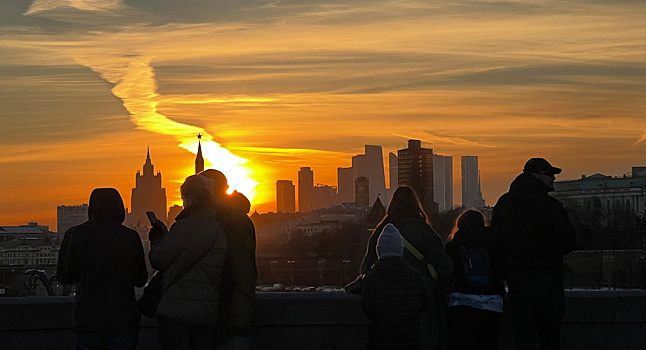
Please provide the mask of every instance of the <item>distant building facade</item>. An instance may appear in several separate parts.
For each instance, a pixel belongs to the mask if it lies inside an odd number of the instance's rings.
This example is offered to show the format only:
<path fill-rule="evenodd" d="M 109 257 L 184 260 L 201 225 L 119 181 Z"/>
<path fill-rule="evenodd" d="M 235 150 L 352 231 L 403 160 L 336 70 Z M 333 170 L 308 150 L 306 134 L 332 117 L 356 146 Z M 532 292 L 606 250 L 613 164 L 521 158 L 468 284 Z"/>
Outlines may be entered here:
<path fill-rule="evenodd" d="M 438 205 L 438 210 L 442 212 L 453 209 L 453 170 L 452 156 L 434 155 L 433 157 L 433 175 L 434 183 L 433 187 L 434 195 L 434 200 Z"/>
<path fill-rule="evenodd" d="M 559 181 L 555 183 L 555 191 L 551 194 L 561 201 L 569 211 L 577 229 L 577 249 L 601 249 L 605 250 L 622 249 L 646 249 L 646 173 L 642 172 L 639 167 L 634 167 L 631 174 L 620 178 L 597 174 L 570 181 Z"/>
<path fill-rule="evenodd" d="M 314 198 L 313 209 L 328 208 L 335 205 L 337 201 L 336 199 L 337 193 L 337 188 L 332 186 L 321 184 L 317 184 L 313 189 L 313 200 Z"/>
<path fill-rule="evenodd" d="M 478 156 L 462 156 L 461 159 L 462 193 L 462 206 L 466 208 L 481 208 L 485 207 L 485 202 L 482 196 L 480 181 L 478 160 Z"/>
<path fill-rule="evenodd" d="M 354 202 L 354 182 L 353 167 L 338 167 L 337 170 L 337 204 L 352 202 Z"/>
<path fill-rule="evenodd" d="M 57 232 L 62 234 L 66 232 L 70 228 L 74 226 L 80 225 L 88 220 L 88 204 L 82 204 L 80 205 L 65 205 L 57 206 Z"/>
<path fill-rule="evenodd" d="M 370 193 L 369 178 L 364 176 L 359 176 L 355 181 L 355 202 L 357 206 L 362 207 L 366 207 L 370 206 Z"/>
<path fill-rule="evenodd" d="M 295 186 L 291 180 L 276 180 L 276 193 L 277 213 L 294 213 L 296 208 L 295 201 Z"/>
<path fill-rule="evenodd" d="M 417 194 L 424 208 L 428 214 L 433 214 L 438 212 L 438 207 L 434 200 L 434 179 L 433 150 L 429 148 L 423 148 L 420 140 L 408 140 L 408 148 L 398 150 L 398 182 L 399 186 L 407 186 L 413 188 Z"/>
<path fill-rule="evenodd" d="M 373 203 L 377 198 L 379 194 L 384 195 L 386 187 L 385 186 L 385 180 L 383 156 L 383 151 L 381 146 L 375 145 L 365 145 L 365 154 L 353 156 L 352 161 L 353 176 L 355 181 L 362 176 L 368 178 L 369 182 L 369 203 Z"/>
<path fill-rule="evenodd" d="M 137 171 L 135 182 L 135 188 L 132 189 L 131 206 L 131 211 L 128 216 L 126 222 L 127 225 L 136 229 L 149 226 L 149 221 L 145 213 L 147 211 L 153 211 L 158 219 L 167 223 L 167 203 L 166 190 L 162 186 L 162 177 L 161 172 L 154 173 L 154 166 L 151 161 L 149 149 L 146 160 L 143 169 L 143 173 Z"/>
<path fill-rule="evenodd" d="M 314 174 L 311 167 L 301 167 L 298 173 L 298 200 L 299 212 L 304 213 L 313 211 L 314 193 Z"/>

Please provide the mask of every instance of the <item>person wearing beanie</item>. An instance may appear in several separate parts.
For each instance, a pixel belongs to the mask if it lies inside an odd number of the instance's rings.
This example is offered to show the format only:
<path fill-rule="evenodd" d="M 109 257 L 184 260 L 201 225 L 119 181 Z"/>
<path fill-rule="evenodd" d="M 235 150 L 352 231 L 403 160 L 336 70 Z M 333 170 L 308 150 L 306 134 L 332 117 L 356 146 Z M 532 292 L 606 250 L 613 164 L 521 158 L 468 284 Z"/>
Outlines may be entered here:
<path fill-rule="evenodd" d="M 400 186 L 394 192 L 384 217 L 374 230 L 368 241 L 367 248 L 360 268 L 359 275 L 364 276 L 368 274 L 378 260 L 376 245 L 379 238 L 388 224 L 392 224 L 413 248 L 423 256 L 422 260 L 410 249 L 405 249 L 403 255 L 404 260 L 419 272 L 429 288 L 428 309 L 421 315 L 422 339 L 422 350 L 449 350 L 448 328 L 446 314 L 446 296 L 451 290 L 455 281 L 453 274 L 453 261 L 447 256 L 442 240 L 433 228 L 413 188 L 406 186 Z"/>
<path fill-rule="evenodd" d="M 362 306 L 365 313 L 372 321 L 369 331 L 369 339 L 367 349 L 421 349 L 422 345 L 421 330 L 421 314 L 427 309 L 430 291 L 418 270 L 410 266 L 403 257 L 404 245 L 402 237 L 398 229 L 392 224 L 387 224 L 377 241 L 376 250 L 378 258 L 371 271 L 366 275 L 362 295 Z"/>
<path fill-rule="evenodd" d="M 59 254 L 57 273 L 64 284 L 77 284 L 77 300 L 74 330 L 76 334 L 76 344 L 78 349 L 137 349 L 140 317 L 136 305 L 134 286 L 143 287 L 147 279 L 147 272 L 143 247 L 139 233 L 122 225 L 126 215 L 122 199 L 118 191 L 113 188 L 96 188 L 90 195 L 88 212 L 89 220 L 83 224 L 70 228 L 65 234 Z"/>

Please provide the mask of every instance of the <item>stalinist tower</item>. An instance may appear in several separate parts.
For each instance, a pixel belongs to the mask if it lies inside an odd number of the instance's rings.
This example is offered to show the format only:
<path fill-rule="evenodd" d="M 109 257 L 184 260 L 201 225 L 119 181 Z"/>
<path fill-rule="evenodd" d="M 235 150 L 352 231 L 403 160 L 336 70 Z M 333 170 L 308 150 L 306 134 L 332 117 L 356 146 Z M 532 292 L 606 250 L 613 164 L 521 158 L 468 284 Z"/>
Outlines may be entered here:
<path fill-rule="evenodd" d="M 195 174 L 198 174 L 204 170 L 204 160 L 202 155 L 201 144 L 200 142 L 202 135 L 200 134 L 197 135 L 198 141 L 198 149 L 195 161 Z"/>
<path fill-rule="evenodd" d="M 162 178 L 160 172 L 154 173 L 154 166 L 151 161 L 149 148 L 148 148 L 146 161 L 143 167 L 143 173 L 137 170 L 135 188 L 132 189 L 131 206 L 131 213 L 128 214 L 127 225 L 136 228 L 144 226 L 151 226 L 145 212 L 148 211 L 153 211 L 159 220 L 166 222 L 167 218 L 166 210 L 167 206 L 167 200 L 165 188 L 162 188 Z"/>

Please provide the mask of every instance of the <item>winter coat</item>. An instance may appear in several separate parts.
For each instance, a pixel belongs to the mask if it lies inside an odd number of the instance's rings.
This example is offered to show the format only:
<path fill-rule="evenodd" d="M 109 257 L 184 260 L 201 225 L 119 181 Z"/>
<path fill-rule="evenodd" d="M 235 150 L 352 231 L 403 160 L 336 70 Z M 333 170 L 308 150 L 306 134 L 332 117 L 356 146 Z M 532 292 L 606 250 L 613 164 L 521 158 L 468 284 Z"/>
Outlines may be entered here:
<path fill-rule="evenodd" d="M 507 272 L 510 277 L 532 275 L 551 276 L 560 278 L 563 271 L 563 261 L 562 256 L 574 250 L 575 246 L 575 233 L 566 211 L 559 201 L 547 193 L 551 190 L 529 173 L 522 173 L 512 182 L 509 192 L 500 197 L 493 210 L 491 226 L 498 245 L 502 247 Z"/>
<path fill-rule="evenodd" d="M 485 226 L 481 228 L 465 229 L 461 229 L 455 234 L 453 239 L 446 246 L 446 252 L 453 262 L 453 272 L 456 282 L 452 292 L 480 295 L 491 295 L 498 294 L 502 295 L 505 293 L 502 275 L 501 257 L 499 251 L 493 245 L 490 239 L 491 230 Z M 490 260 L 491 272 L 491 284 L 487 286 L 473 286 L 468 283 L 460 250 L 462 246 L 468 249 L 473 249 L 482 247 L 486 248 Z"/>
<path fill-rule="evenodd" d="M 135 286 L 141 287 L 146 283 L 147 275 L 143 246 L 139 234 L 121 224 L 125 216 L 123 203 L 117 191 L 113 189 L 95 189 L 90 197 L 89 210 L 90 220 L 69 230 L 66 234 L 68 253 L 62 252 L 64 268 L 59 260 L 59 270 L 64 270 L 64 278 L 68 283 L 81 283 L 83 288 L 79 291 L 74 330 L 78 332 L 92 332 L 115 333 L 139 331 L 139 319 L 134 291 Z"/>
<path fill-rule="evenodd" d="M 405 218 L 394 224 L 400 232 L 403 237 L 424 255 L 425 261 L 419 261 L 405 248 L 403 257 L 410 265 L 418 270 L 429 287 L 430 292 L 429 299 L 429 307 L 422 317 L 422 335 L 423 349 L 448 349 L 448 331 L 446 317 L 446 303 L 445 296 L 452 288 L 454 283 L 453 270 L 453 262 L 445 253 L 443 242 L 437 233 L 423 220 L 419 218 Z M 368 273 L 377 260 L 376 247 L 377 240 L 386 223 L 382 223 L 375 230 L 369 239 L 367 251 L 364 257 L 360 270 L 361 275 Z M 427 268 L 427 261 L 434 265 L 438 275 L 437 282 L 432 278 Z"/>
<path fill-rule="evenodd" d="M 413 268 L 401 257 L 389 257 L 377 261 L 374 267 L 365 277 L 362 299 L 362 306 L 365 313 L 372 321 L 369 332 L 369 338 L 368 349 L 421 349 L 421 326 L 420 319 L 422 312 L 428 308 L 428 287 L 417 270 Z"/>
<path fill-rule="evenodd" d="M 418 269 L 426 281 L 431 287 L 438 285 L 435 289 L 439 290 L 441 294 L 446 294 L 450 291 L 454 284 L 453 269 L 453 263 L 450 258 L 446 255 L 442 241 L 438 234 L 425 222 L 421 219 L 413 218 L 408 218 L 394 224 L 400 232 L 403 237 L 425 256 L 425 261 L 420 262 L 412 253 L 405 249 L 404 253 L 404 257 L 409 264 Z M 375 229 L 369 240 L 367 250 L 362 262 L 360 270 L 361 275 L 366 274 L 377 260 L 376 247 L 377 240 L 386 223 L 383 223 Z M 438 275 L 438 282 L 433 280 L 426 266 L 427 261 L 434 265 Z"/>
<path fill-rule="evenodd" d="M 215 203 L 217 219 L 227 238 L 228 246 L 228 253 L 222 277 L 220 292 L 220 302 L 219 315 L 221 323 L 232 325 L 246 331 L 250 328 L 255 306 L 257 302 L 255 291 L 257 277 L 256 256 L 256 241 L 254 225 L 247 214 L 249 210 L 249 202 L 244 195 L 235 192 L 224 201 Z"/>
<path fill-rule="evenodd" d="M 207 205 L 195 204 L 185 209 L 177 216 L 176 221 L 170 229 L 163 237 L 152 241 L 149 256 L 152 267 L 160 271 L 163 275 L 164 286 L 165 292 L 162 297 L 157 311 L 158 315 L 178 323 L 209 326 L 217 324 L 219 290 L 224 262 L 227 252 L 227 242 L 226 237 L 219 225 L 214 210 Z"/>

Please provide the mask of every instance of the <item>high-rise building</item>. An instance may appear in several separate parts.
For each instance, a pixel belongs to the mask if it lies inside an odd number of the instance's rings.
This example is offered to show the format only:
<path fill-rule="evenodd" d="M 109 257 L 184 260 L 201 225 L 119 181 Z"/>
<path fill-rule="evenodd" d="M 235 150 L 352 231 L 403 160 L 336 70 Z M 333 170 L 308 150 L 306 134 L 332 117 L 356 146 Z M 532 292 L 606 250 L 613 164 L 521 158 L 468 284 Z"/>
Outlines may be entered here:
<path fill-rule="evenodd" d="M 306 212 L 310 212 L 313 210 L 314 194 L 314 176 L 313 172 L 310 167 L 301 167 L 298 173 L 298 198 L 299 212 L 305 213 Z"/>
<path fill-rule="evenodd" d="M 453 181 L 452 160 L 452 156 L 444 156 L 435 154 L 433 157 L 434 197 L 434 201 L 438 204 L 438 210 L 441 212 L 453 209 Z"/>
<path fill-rule="evenodd" d="M 313 197 L 314 201 L 313 205 L 313 209 L 328 208 L 333 206 L 336 202 L 337 191 L 336 187 L 321 184 L 317 184 L 313 189 Z"/>
<path fill-rule="evenodd" d="M 353 168 L 351 167 L 344 168 L 340 166 L 337 170 L 337 204 L 340 204 L 350 202 L 354 202 L 354 183 Z"/>
<path fill-rule="evenodd" d="M 362 207 L 366 207 L 370 206 L 369 195 L 369 178 L 364 176 L 359 176 L 355 182 L 355 201 L 356 205 Z"/>
<path fill-rule="evenodd" d="M 462 194 L 462 206 L 466 208 L 482 208 L 485 206 L 485 202 L 482 196 L 480 182 L 478 162 L 478 156 L 461 156 Z"/>
<path fill-rule="evenodd" d="M 71 205 L 69 206 L 65 205 L 57 206 L 57 231 L 60 235 L 64 233 L 71 227 L 79 225 L 87 221 L 88 219 L 88 204 L 83 204 L 81 205 Z"/>
<path fill-rule="evenodd" d="M 398 159 L 397 155 L 392 152 L 390 152 L 388 156 L 389 162 L 389 185 L 390 189 L 394 191 L 399 185 L 398 180 Z"/>
<path fill-rule="evenodd" d="M 154 173 L 154 166 L 151 161 L 149 148 L 148 148 L 146 161 L 143 167 L 143 173 L 137 170 L 135 188 L 132 189 L 131 206 L 131 213 L 129 213 L 127 221 L 128 226 L 138 228 L 151 225 L 145 213 L 146 211 L 150 211 L 154 212 L 157 218 L 163 222 L 167 222 L 167 200 L 165 188 L 162 188 L 162 179 L 161 172 Z"/>
<path fill-rule="evenodd" d="M 433 150 L 429 148 L 422 148 L 420 140 L 408 140 L 408 148 L 398 150 L 398 180 L 399 186 L 408 186 L 414 189 L 420 200 L 427 214 L 432 214 L 437 213 L 438 209 L 437 205 L 434 201 L 434 188 L 433 184 L 434 180 L 433 171 Z"/>
<path fill-rule="evenodd" d="M 385 190 L 385 178 L 382 146 L 373 145 L 365 145 L 365 154 L 353 156 L 352 161 L 353 177 L 355 181 L 361 176 L 368 178 L 370 186 L 369 191 L 369 202 L 373 203 L 379 194 L 384 194 Z"/>
<path fill-rule="evenodd" d="M 276 194 L 277 212 L 282 213 L 294 213 L 296 208 L 295 203 L 295 186 L 291 180 L 277 180 L 276 185 Z"/>

